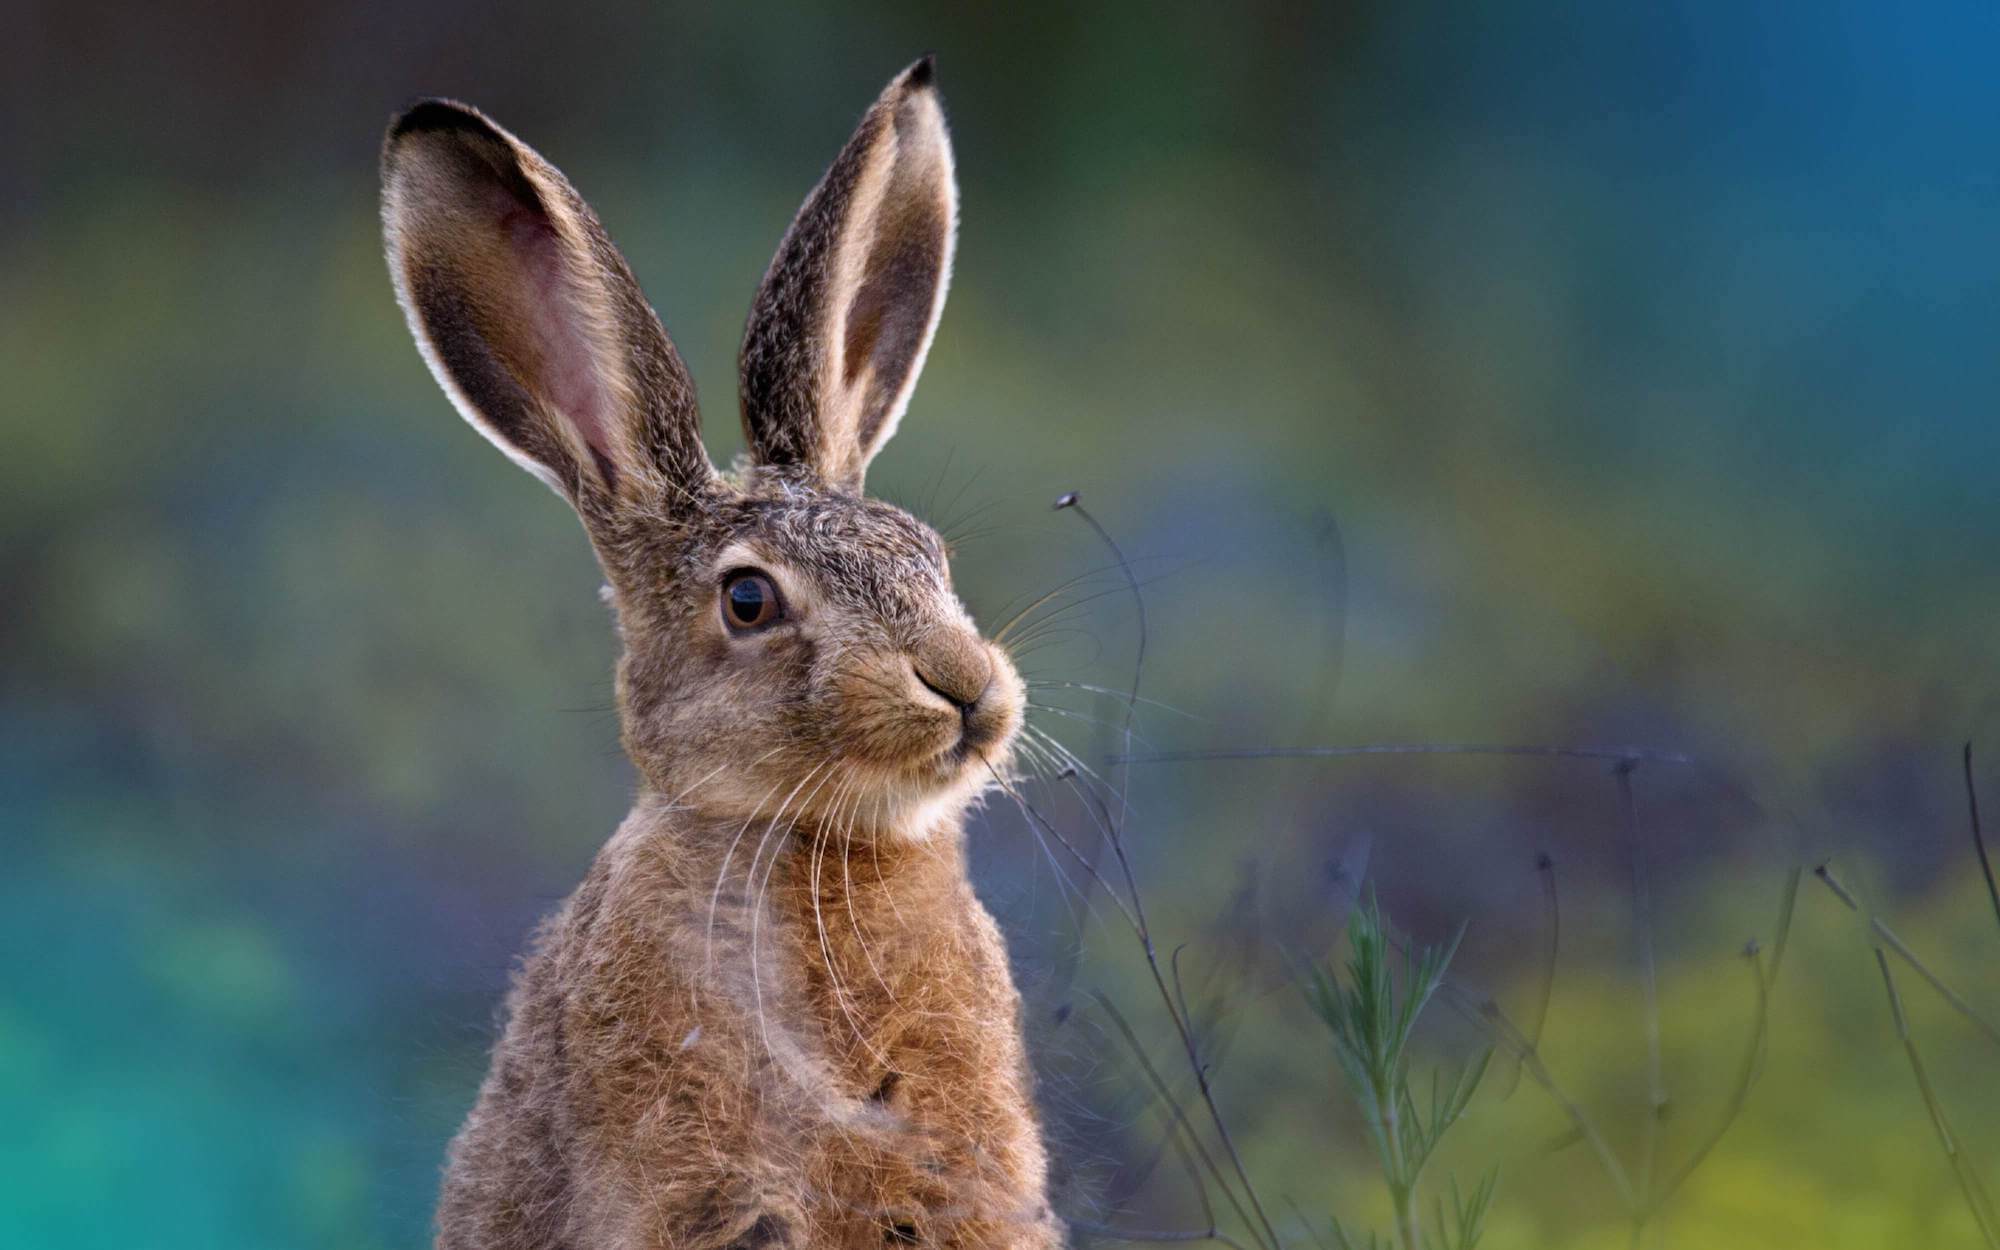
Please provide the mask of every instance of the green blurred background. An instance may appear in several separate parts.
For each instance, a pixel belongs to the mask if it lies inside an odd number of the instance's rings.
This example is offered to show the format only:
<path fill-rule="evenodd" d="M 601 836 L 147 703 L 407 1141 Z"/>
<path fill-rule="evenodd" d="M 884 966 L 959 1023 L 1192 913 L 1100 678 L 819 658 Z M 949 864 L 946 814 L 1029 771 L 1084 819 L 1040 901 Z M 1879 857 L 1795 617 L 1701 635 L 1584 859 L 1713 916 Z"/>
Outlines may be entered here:
<path fill-rule="evenodd" d="M 1635 779 L 1656 874 L 1672 1156 L 1720 1110 L 1753 1014 L 1741 944 L 1772 937 L 1786 867 L 1829 856 L 1969 998 L 2000 1009 L 2000 937 L 1970 858 L 1957 750 L 1970 737 L 2000 760 L 2000 76 L 2000 18 L 1984 0 L 1922 5 L 771 6 L 367 0 L 338 5 L 5 2 L 0 46 L 0 1246 L 379 1248 L 423 1243 L 443 1144 L 471 1102 L 509 961 L 624 811 L 632 785 L 610 711 L 611 636 L 574 518 L 458 421 L 409 346 L 378 252 L 374 150 L 387 116 L 418 93 L 471 99 L 563 166 L 618 238 L 705 389 L 712 453 L 735 452 L 734 352 L 747 300 L 790 213 L 886 78 L 934 50 L 958 149 L 965 217 L 953 296 L 911 413 L 870 485 L 968 532 L 955 568 L 982 618 L 1107 560 L 1058 492 L 1077 489 L 1150 580 L 1141 749 L 1402 741 L 1633 743 L 1697 753 L 1711 769 L 1642 768 Z M 1535 856 L 1552 855 L 1564 905 L 1548 1059 L 1622 1150 L 1636 1143 L 1645 1053 L 1617 792 L 1599 764 L 1444 758 L 1137 766 L 1131 840 L 1158 929 L 1200 986 L 1229 990 L 1213 1023 L 1224 1103 L 1267 1194 L 1382 1223 L 1360 1131 L 1277 953 L 1322 954 L 1363 864 L 1400 922 L 1433 938 L 1469 921 L 1462 972 L 1525 1015 L 1548 931 Z M 1977 1238 L 1896 1045 L 1878 974 L 1855 920 L 1809 879 L 1771 1009 L 1770 1061 L 1741 1121 L 1664 1216 L 1659 1244 L 1707 1247 L 1973 1246 Z M 1007 926 L 1029 1003 L 1065 1212 L 1140 1227 L 1197 1220 L 1120 1053 L 1082 992 L 1104 988 L 1164 1044 L 1116 927 L 1076 926 L 1020 814 L 994 806 L 974 830 L 980 884 Z M 1617 1204 L 1546 1098 L 1500 1074 L 1446 1165 L 1505 1164 L 1489 1246 L 1624 1246 Z M 2000 1186 L 2000 1055 L 1906 983 L 1916 1026 L 1971 1157 Z M 1135 615 L 1113 576 L 1022 657 L 1038 678 L 1116 687 L 1130 679 Z M 1111 752 L 1118 700 L 1051 686 L 1036 720 L 1090 759 Z"/>

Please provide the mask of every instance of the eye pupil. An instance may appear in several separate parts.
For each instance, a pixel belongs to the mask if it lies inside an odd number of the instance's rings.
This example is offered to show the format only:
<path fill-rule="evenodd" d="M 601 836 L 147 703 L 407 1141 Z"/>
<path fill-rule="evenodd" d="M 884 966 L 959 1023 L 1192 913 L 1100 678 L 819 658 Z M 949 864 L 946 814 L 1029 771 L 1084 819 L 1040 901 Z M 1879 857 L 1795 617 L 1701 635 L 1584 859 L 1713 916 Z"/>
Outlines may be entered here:
<path fill-rule="evenodd" d="M 724 614 L 732 625 L 742 628 L 749 628 L 767 624 L 778 616 L 777 598 L 774 586 L 762 574 L 747 573 L 733 576 L 724 588 Z"/>

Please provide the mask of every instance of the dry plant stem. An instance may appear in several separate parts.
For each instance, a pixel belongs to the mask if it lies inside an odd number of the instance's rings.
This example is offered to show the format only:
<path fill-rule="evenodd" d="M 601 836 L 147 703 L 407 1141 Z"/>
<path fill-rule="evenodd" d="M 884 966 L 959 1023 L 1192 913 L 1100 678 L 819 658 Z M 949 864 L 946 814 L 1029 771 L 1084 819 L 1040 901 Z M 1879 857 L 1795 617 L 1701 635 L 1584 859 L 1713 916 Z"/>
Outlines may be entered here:
<path fill-rule="evenodd" d="M 1878 917 L 1864 908 L 1854 892 L 1842 883 L 1827 865 L 1820 865 L 1815 871 L 1820 880 L 1844 905 L 1867 920 L 1871 945 L 1887 993 L 1897 1036 L 1909 1062 L 1921 1098 L 1966 1203 L 1989 1250 L 2000 1250 L 2000 1218 L 1974 1167 L 1962 1151 L 1943 1104 L 1931 1082 L 1909 1026 L 1907 1015 L 1887 954 L 1892 950 L 1948 1003 L 1992 1039 L 2000 1042 L 2000 1032 L 1973 1010 L 1914 954 Z"/>
<path fill-rule="evenodd" d="M 1178 751 L 1126 757 L 1119 762 L 1181 762 L 1306 758 L 1335 759 L 1396 755 L 1459 755 L 1594 760 L 1611 762 L 1619 783 L 1633 855 L 1634 895 L 1645 981 L 1649 1093 L 1641 1181 L 1638 1187 L 1588 1114 L 1558 1084 L 1538 1053 L 1538 1038 L 1529 1038 L 1488 998 L 1481 998 L 1445 981 L 1438 990 L 1467 1020 L 1483 1025 L 1570 1119 L 1578 1138 L 1590 1144 L 1632 1220 L 1632 1245 L 1640 1245 L 1647 1222 L 1702 1164 L 1738 1118 L 1762 1068 L 1768 1036 L 1769 999 L 1786 951 L 1803 869 L 1798 865 L 1789 870 L 1768 968 L 1754 940 L 1748 948 L 1757 997 L 1751 1038 L 1720 1122 L 1658 1190 L 1652 1183 L 1660 1115 L 1666 1104 L 1661 1071 L 1657 978 L 1652 939 L 1650 888 L 1630 775 L 1641 762 L 1703 767 L 1696 756 L 1648 749 L 1518 745 L 1417 743 L 1289 748 L 1248 748 Z M 1962 1012 L 1990 1034 L 1996 1032 L 1922 965 L 1878 920 L 1873 922 L 1895 948 Z M 1554 925 L 1554 877 L 1545 871 L 1545 881 Z M 1828 884 L 1854 907 L 1853 901 L 1829 879 Z M 1722 778 L 1731 791 L 1742 791 Z"/>
<path fill-rule="evenodd" d="M 1826 864 L 1815 869 L 1815 874 L 1849 909 L 1866 916 L 1868 926 L 1879 944 L 1894 952 L 1956 1011 L 1995 1044 L 2000 1046 L 2000 1028 L 1980 1014 L 1973 1006 L 1946 983 L 1904 943 L 1900 937 L 1876 915 L 1864 912 L 1857 898 L 1835 875 Z"/>
<path fill-rule="evenodd" d="M 1264 747 L 1159 752 L 1119 758 L 1113 762 L 1158 763 L 1302 758 L 1329 759 L 1390 755 L 1460 755 L 1595 760 L 1628 765 L 1647 762 L 1694 766 L 1699 761 L 1690 755 L 1639 748 L 1575 747 L 1506 744 L 1420 743 L 1395 743 L 1286 748 Z"/>
<path fill-rule="evenodd" d="M 1514 1056 L 1527 1074 L 1557 1105 L 1597 1156 L 1611 1181 L 1622 1205 L 1631 1210 L 1636 1207 L 1636 1195 L 1626 1170 L 1590 1117 L 1562 1088 L 1525 1036 L 1491 999 L 1480 999 L 1447 981 L 1439 986 L 1439 993 L 1465 1018 L 1488 1029 L 1498 1044 Z"/>
<path fill-rule="evenodd" d="M 1751 1039 L 1721 1121 L 1657 1192 L 1652 1182 L 1660 1114 L 1666 1102 L 1661 1071 L 1657 977 L 1652 943 L 1650 890 L 1630 775 L 1641 762 L 1703 767 L 1697 757 L 1650 749 L 1518 745 L 1416 743 L 1292 748 L 1251 748 L 1168 752 L 1132 757 L 1132 762 L 1177 762 L 1309 758 L 1334 759 L 1394 755 L 1462 755 L 1595 760 L 1612 762 L 1619 784 L 1633 856 L 1634 895 L 1645 981 L 1649 1094 L 1640 1181 L 1638 1187 L 1587 1113 L 1564 1092 L 1538 1054 L 1538 1043 L 1507 1018 L 1490 998 L 1479 998 L 1446 981 L 1438 990 L 1466 1018 L 1485 1027 L 1569 1118 L 1579 1138 L 1590 1145 L 1633 1221 L 1632 1245 L 1640 1244 L 1647 1223 L 1705 1160 L 1740 1115 L 1761 1068 L 1768 1032 L 1769 994 L 1782 966 L 1803 869 L 1796 866 L 1789 872 L 1768 969 L 1752 948 L 1757 1000 Z M 1916 960 L 1877 920 L 1887 939 L 1956 1007 L 1990 1033 L 1996 1032 Z M 1547 879 L 1553 906 L 1553 880 Z"/>
<path fill-rule="evenodd" d="M 1093 990 L 1092 996 L 1117 1026 L 1156 1091 L 1169 1108 L 1170 1122 L 1181 1132 L 1261 1248 L 1278 1250 L 1280 1242 L 1268 1219 L 1213 1096 L 1205 1063 L 1160 969 L 1134 876 L 1115 827 L 1106 821 L 1099 825 L 1118 859 L 1130 893 L 1129 904 L 1081 851 L 995 772 L 995 779 L 1029 817 L 1052 837 L 1104 888 L 1129 924 L 1146 957 L 1154 983 L 1182 1041 L 1216 1135 L 1228 1155 L 1231 1169 L 1251 1204 L 1246 1210 L 1236 1191 L 1208 1151 L 1172 1092 L 1153 1066 L 1127 1022 L 1107 996 Z M 1072 785 L 1076 784 L 1073 771 L 1066 770 Z"/>
<path fill-rule="evenodd" d="M 1878 944 L 1874 951 L 1887 993 L 1898 1038 L 1904 1049 L 1925 1106 L 1971 1214 L 1989 1250 L 2000 1250 L 2000 1221 L 1977 1173 L 1961 1151 L 1943 1105 L 1930 1081 L 1910 1029 L 1899 992 L 1884 950 Z"/>
<path fill-rule="evenodd" d="M 1653 1198 L 1649 1214 L 1657 1212 L 1701 1165 L 1737 1119 L 1763 1066 L 1768 1038 L 1769 982 L 1759 945 L 1753 941 L 1747 945 L 1744 953 L 1756 991 L 1756 1011 L 1751 1038 L 1720 1122 L 1665 1183 L 1659 1186 Z M 1795 890 L 1797 879 L 1795 874 L 1792 879 Z"/>
<path fill-rule="evenodd" d="M 1579 1138 L 1589 1144 L 1612 1182 L 1622 1205 L 1630 1210 L 1636 1207 L 1636 1196 L 1626 1170 L 1590 1117 L 1563 1089 L 1542 1060 L 1536 1047 L 1490 996 L 1477 996 L 1446 978 L 1439 983 L 1437 993 L 1467 1021 L 1490 1032 L 1497 1046 L 1511 1054 L 1526 1074 L 1553 1100 L 1571 1122 Z M 1407 956 L 1411 948 L 1408 942 L 1390 933 L 1388 941 Z"/>
<path fill-rule="evenodd" d="M 1972 745 L 1969 740 L 1964 746 L 1962 757 L 1972 839 L 1997 920 L 2000 920 L 2000 885 L 1996 885 L 1995 876 L 1983 837 L 1972 760 Z"/>
<path fill-rule="evenodd" d="M 1588 1114 L 1562 1088 L 1539 1056 L 1536 1046 L 1490 997 L 1480 997 L 1446 979 L 1438 991 L 1464 1018 L 1489 1030 L 1498 1045 L 1516 1057 L 1522 1071 L 1554 1101 L 1571 1123 L 1576 1134 L 1596 1155 L 1619 1199 L 1633 1219 L 1633 1244 L 1638 1244 L 1645 1226 L 1703 1163 L 1737 1120 L 1761 1071 L 1768 1037 L 1770 993 L 1779 974 L 1804 870 L 1795 866 L 1788 874 L 1769 964 L 1764 963 L 1759 946 L 1753 942 L 1745 949 L 1755 973 L 1756 1007 L 1746 1054 L 1719 1122 L 1689 1157 L 1644 1203 L 1626 1170 Z"/>
<path fill-rule="evenodd" d="M 1081 502 L 1078 494 L 1073 491 L 1062 495 L 1054 504 L 1057 509 L 1071 508 L 1092 530 L 1113 556 L 1128 585 L 1136 612 L 1136 648 L 1133 674 L 1129 692 L 1126 696 L 1126 708 L 1122 729 L 1124 757 L 1131 756 L 1132 723 L 1138 699 L 1148 639 L 1148 631 L 1144 601 L 1139 582 L 1121 547 Z M 1122 827 L 1129 813 L 1126 804 L 1130 767 L 1129 761 L 1121 765 L 1119 821 Z"/>
<path fill-rule="evenodd" d="M 1288 1195 L 1281 1195 L 1282 1199 L 1311 1239 L 1318 1250 L 1332 1250 L 1328 1242 L 1321 1236 L 1316 1227 L 1300 1208 L 1298 1203 Z"/>
<path fill-rule="evenodd" d="M 1241 1250 L 1247 1250 L 1240 1243 L 1216 1230 L 1198 1231 L 1128 1230 L 1072 1219 L 1067 1222 L 1071 1228 L 1100 1239 L 1129 1242 L 1164 1243 L 1188 1243 L 1214 1241 Z"/>
<path fill-rule="evenodd" d="M 1756 994 L 1752 1033 L 1736 1081 L 1725 1104 L 1725 1111 L 1709 1135 L 1690 1155 L 1680 1168 L 1654 1193 L 1647 1217 L 1657 1213 L 1708 1157 L 1740 1115 L 1763 1065 L 1768 1038 L 1770 995 L 1779 972 L 1804 871 L 1795 865 L 1788 874 L 1769 966 L 1764 965 L 1761 945 L 1754 940 L 1746 944 L 1744 954 L 1753 972 Z"/>
<path fill-rule="evenodd" d="M 1640 967 L 1647 1059 L 1646 1113 L 1643 1121 L 1637 1182 L 1639 1205 L 1635 1214 L 1634 1245 L 1651 1210 L 1653 1177 L 1660 1119 L 1667 1102 L 1662 1073 L 1660 1014 L 1650 884 L 1646 849 L 1632 778 L 1636 763 L 1622 761 L 1614 768 L 1623 814 L 1630 858 L 1634 924 Z"/>
<path fill-rule="evenodd" d="M 1245 1225 L 1251 1228 L 1253 1238 L 1267 1250 L 1279 1250 L 1275 1236 L 1268 1242 L 1261 1236 L 1249 1213 L 1201 1140 L 1186 1113 L 1144 1051 L 1131 1027 L 1108 997 L 1099 991 L 1092 991 L 1092 996 L 1113 1022 L 1140 1064 L 1150 1083 L 1167 1107 L 1171 1126 L 1180 1132 Z M 1204 1193 L 1202 1199 L 1206 1207 L 1207 1200 Z"/>
<path fill-rule="evenodd" d="M 1129 813 L 1128 791 L 1131 755 L 1131 725 L 1143 671 L 1147 634 L 1141 585 L 1119 545 L 1080 502 L 1076 493 L 1069 492 L 1055 500 L 1055 509 L 1074 509 L 1109 550 L 1125 578 L 1136 608 L 1138 633 L 1135 666 L 1122 732 L 1124 741 L 1118 790 L 1119 812 L 1115 822 L 1106 814 L 1103 828 L 1126 883 L 1126 898 L 1118 901 L 1139 940 L 1151 977 L 1179 1036 L 1212 1125 L 1256 1217 L 1252 1233 L 1261 1228 L 1260 1242 L 1274 1250 L 1280 1242 L 1246 1169 L 1219 1107 L 1190 1020 L 1186 1019 L 1164 977 L 1143 908 L 1143 900 L 1122 839 L 1123 824 Z M 1067 839 L 1055 835 L 1073 855 L 1077 854 Z M 1036 816 L 1037 820 L 1054 835 L 1053 827 Z M 1079 857 L 1096 877 L 1096 867 Z M 1117 901 L 1117 892 L 1106 883 L 1107 890 Z"/>
<path fill-rule="evenodd" d="M 1276 1250 L 1279 1240 L 1244 1165 L 1215 1098 L 1206 1063 L 1202 1059 L 1189 1022 L 1180 1015 L 1161 969 L 1132 867 L 1116 825 L 1109 830 L 1111 847 L 1125 881 L 1139 939 L 1152 979 L 1179 1036 L 1214 1130 L 1257 1217 L 1264 1244 Z"/>
<path fill-rule="evenodd" d="M 1398 1232 L 1405 1250 L 1423 1250 L 1412 1201 L 1413 1193 L 1409 1188 L 1398 1186 L 1392 1190 Z M 1400 1119 L 1393 1090 L 1378 1089 L 1375 1094 L 1385 1105 L 1383 1120 L 1392 1157 L 1400 1159 L 1404 1156 L 1400 1133 Z"/>
<path fill-rule="evenodd" d="M 1531 1025 L 1526 1032 L 1526 1038 L 1533 1047 L 1539 1047 L 1551 1005 L 1560 949 L 1560 908 L 1553 859 L 1544 851 L 1536 857 L 1536 868 L 1543 896 L 1547 935 L 1540 987 Z M 1511 1098 L 1519 1087 L 1523 1070 L 1518 1062 L 1507 1090 L 1501 1097 L 1503 1101 Z"/>

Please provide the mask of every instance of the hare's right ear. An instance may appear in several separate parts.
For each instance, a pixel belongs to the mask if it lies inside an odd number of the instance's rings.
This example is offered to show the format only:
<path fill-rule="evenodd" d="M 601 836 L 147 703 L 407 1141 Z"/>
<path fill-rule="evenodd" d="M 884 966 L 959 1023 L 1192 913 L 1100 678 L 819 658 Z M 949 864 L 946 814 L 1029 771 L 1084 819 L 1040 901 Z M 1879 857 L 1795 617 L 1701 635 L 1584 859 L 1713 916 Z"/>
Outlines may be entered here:
<path fill-rule="evenodd" d="M 461 414 L 507 455 L 570 500 L 589 521 L 608 517 L 624 506 L 665 507 L 699 496 L 714 472 L 701 443 L 694 388 L 689 375 L 624 262 L 587 206 L 560 173 L 525 145 L 472 108 L 449 101 L 426 100 L 399 117 L 387 133 L 382 160 L 384 227 L 388 258 L 397 295 L 424 359 Z"/>
<path fill-rule="evenodd" d="M 859 494 L 868 462 L 895 431 L 917 381 L 944 303 L 955 242 L 957 198 L 950 141 L 928 57 L 907 68 L 882 93 L 795 218 L 769 267 L 750 314 L 740 355 L 742 418 L 753 457 L 764 465 L 801 468 L 838 489 Z"/>

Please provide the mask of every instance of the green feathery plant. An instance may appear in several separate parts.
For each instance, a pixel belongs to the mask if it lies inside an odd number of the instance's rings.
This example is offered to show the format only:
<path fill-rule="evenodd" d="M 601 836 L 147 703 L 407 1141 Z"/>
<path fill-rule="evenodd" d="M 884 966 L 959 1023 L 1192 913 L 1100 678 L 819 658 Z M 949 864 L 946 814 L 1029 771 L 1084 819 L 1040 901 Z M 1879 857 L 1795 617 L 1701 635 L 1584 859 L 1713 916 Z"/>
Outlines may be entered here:
<path fill-rule="evenodd" d="M 1392 967 L 1391 929 L 1373 895 L 1350 916 L 1347 934 L 1351 953 L 1342 973 L 1330 964 L 1308 968 L 1304 987 L 1309 1004 L 1331 1032 L 1335 1055 L 1348 1088 L 1361 1109 L 1371 1145 L 1378 1156 L 1396 1218 L 1395 1239 L 1380 1242 L 1371 1232 L 1364 1245 L 1379 1250 L 1400 1243 L 1402 1250 L 1475 1250 L 1498 1176 L 1489 1171 L 1467 1195 L 1452 1177 L 1449 1208 L 1441 1195 L 1433 1201 L 1434 1232 L 1422 1228 L 1418 1183 L 1444 1136 L 1460 1118 L 1480 1084 L 1492 1055 L 1490 1046 L 1448 1079 L 1441 1069 L 1432 1069 L 1427 1099 L 1420 1103 L 1411 1081 L 1410 1044 L 1421 1013 L 1441 986 L 1464 929 L 1443 946 L 1405 946 L 1400 981 Z M 1342 1250 L 1359 1249 L 1337 1218 L 1332 1221 L 1333 1243 Z"/>

